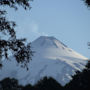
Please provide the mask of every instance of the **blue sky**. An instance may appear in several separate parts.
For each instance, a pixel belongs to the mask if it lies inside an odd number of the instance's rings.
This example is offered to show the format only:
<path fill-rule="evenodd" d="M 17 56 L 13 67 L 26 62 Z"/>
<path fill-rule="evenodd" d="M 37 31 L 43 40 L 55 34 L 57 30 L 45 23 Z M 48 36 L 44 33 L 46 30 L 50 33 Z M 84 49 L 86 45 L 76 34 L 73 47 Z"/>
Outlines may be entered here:
<path fill-rule="evenodd" d="M 26 11 L 20 7 L 18 11 L 14 11 L 14 9 L 8 9 L 6 6 L 6 8 L 8 11 L 8 19 L 11 20 L 16 21 L 17 25 L 16 30 L 18 38 L 19 37 L 23 37 L 27 38 L 28 41 L 32 41 L 36 39 L 37 37 L 45 35 L 49 36 L 53 36 L 60 40 L 61 41 L 69 47 L 80 53 L 85 56 L 89 58 L 90 58 L 90 49 L 88 49 L 87 42 L 90 41 L 90 11 L 82 0 L 35 0 L 31 3 L 32 9 Z"/>

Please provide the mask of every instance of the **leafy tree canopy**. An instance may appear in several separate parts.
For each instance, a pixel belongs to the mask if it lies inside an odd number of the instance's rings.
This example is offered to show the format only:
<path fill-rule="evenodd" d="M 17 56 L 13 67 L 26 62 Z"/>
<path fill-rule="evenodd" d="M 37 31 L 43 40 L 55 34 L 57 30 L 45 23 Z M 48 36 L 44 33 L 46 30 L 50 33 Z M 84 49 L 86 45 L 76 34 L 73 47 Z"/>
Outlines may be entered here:
<path fill-rule="evenodd" d="M 14 29 L 16 25 L 16 23 L 12 21 L 7 20 L 6 15 L 7 11 L 5 10 L 3 10 L 0 8 L 0 65 L 2 68 L 2 61 L 3 57 L 5 59 L 9 59 L 9 54 L 11 53 L 15 58 L 17 62 L 22 64 L 23 67 L 27 67 L 28 70 L 27 64 L 31 59 L 32 53 L 30 43 L 26 44 L 26 40 L 25 38 L 21 39 L 17 39 L 15 29 Z M 11 8 L 14 8 L 16 10 L 18 9 L 17 5 L 22 6 L 26 11 L 26 9 L 30 9 L 31 8 L 30 5 L 29 1 L 33 1 L 31 0 L 0 0 L 0 7 L 1 7 L 8 6 Z"/>

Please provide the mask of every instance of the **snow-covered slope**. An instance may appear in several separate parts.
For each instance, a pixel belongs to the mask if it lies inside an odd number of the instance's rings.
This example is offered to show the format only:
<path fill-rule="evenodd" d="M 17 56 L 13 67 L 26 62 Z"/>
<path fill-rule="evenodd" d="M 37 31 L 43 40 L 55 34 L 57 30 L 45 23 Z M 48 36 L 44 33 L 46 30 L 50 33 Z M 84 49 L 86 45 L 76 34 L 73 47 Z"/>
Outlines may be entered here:
<path fill-rule="evenodd" d="M 80 71 L 84 68 L 86 63 L 87 63 L 87 58 L 81 55 L 69 48 L 61 42 L 55 38 L 53 37 L 42 36 L 40 37 L 34 41 L 32 43 L 32 50 L 35 51 L 33 58 L 32 56 L 32 60 L 29 64 L 29 69 L 27 72 L 26 69 L 20 68 L 22 67 L 17 66 L 15 61 L 14 58 L 10 58 L 14 60 L 10 62 L 6 61 L 3 62 L 5 66 L 0 71 L 0 80 L 6 77 L 11 77 L 11 78 L 13 77 L 19 80 L 19 83 L 25 85 L 29 83 L 33 85 L 37 83 L 38 81 L 39 80 L 46 76 L 48 77 L 52 77 L 56 80 L 62 85 L 64 85 L 69 82 L 72 78 L 71 79 L 71 75 L 74 75 L 76 70 L 80 70 Z"/>

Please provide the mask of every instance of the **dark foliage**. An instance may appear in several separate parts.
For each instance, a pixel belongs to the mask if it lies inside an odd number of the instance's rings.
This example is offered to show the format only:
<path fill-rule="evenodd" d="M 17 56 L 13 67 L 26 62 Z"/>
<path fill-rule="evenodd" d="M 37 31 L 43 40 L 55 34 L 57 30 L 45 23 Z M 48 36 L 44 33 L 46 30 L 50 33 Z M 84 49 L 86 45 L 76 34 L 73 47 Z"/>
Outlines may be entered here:
<path fill-rule="evenodd" d="M 45 77 L 44 79 L 39 81 L 38 84 L 37 84 L 34 86 L 35 90 L 62 90 L 63 88 L 57 81 L 52 78 L 49 78 Z"/>
<path fill-rule="evenodd" d="M 77 73 L 74 77 L 73 75 L 73 80 L 65 86 L 66 88 L 66 90 L 90 90 L 90 60 L 86 66 L 86 70 L 85 68 L 82 72 L 77 72 Z"/>
<path fill-rule="evenodd" d="M 5 79 L 1 81 L 0 82 L 0 90 L 22 90 L 23 87 L 19 85 L 18 86 L 18 81 L 15 79 L 5 78 L 7 79 Z"/>
<path fill-rule="evenodd" d="M 90 7 L 90 0 L 84 0 L 86 4 Z"/>
<path fill-rule="evenodd" d="M 8 13 L 4 10 L 1 10 L 0 8 L 0 36 L 1 34 L 4 35 L 0 37 L 0 65 L 2 68 L 2 63 L 1 61 L 3 57 L 7 59 L 9 59 L 8 56 L 9 58 L 9 53 L 7 52 L 11 52 L 14 57 L 15 57 L 17 62 L 22 64 L 22 67 L 26 67 L 28 70 L 27 64 L 31 59 L 32 53 L 30 43 L 26 44 L 26 39 L 17 39 L 16 37 L 16 33 L 14 29 L 16 25 L 15 22 L 11 21 L 8 21 L 6 17 L 6 13 Z M 24 9 L 30 8 L 29 0 L 0 0 L 0 5 L 1 7 L 8 6 L 12 8 L 15 8 L 17 11 L 17 8 L 18 10 L 17 5 L 22 5 L 20 6 L 24 7 Z M 5 37 L 6 35 L 7 37 L 7 38 Z"/>
<path fill-rule="evenodd" d="M 21 89 L 23 90 L 35 90 L 35 88 L 29 84 L 30 85 L 26 85 L 26 86 Z"/>
<path fill-rule="evenodd" d="M 17 11 L 17 8 L 18 10 L 17 5 L 21 6 L 25 9 L 30 8 L 30 4 L 29 1 L 34 1 L 32 0 L 0 0 L 0 7 L 1 5 L 4 6 L 8 6 L 12 8 L 15 8 Z"/>

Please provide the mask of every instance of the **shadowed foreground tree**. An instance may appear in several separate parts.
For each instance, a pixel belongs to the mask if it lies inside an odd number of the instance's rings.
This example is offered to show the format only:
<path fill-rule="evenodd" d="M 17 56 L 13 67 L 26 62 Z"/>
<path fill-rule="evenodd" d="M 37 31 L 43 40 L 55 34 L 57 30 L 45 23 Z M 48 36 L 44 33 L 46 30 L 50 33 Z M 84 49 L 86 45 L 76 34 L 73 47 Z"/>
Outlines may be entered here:
<path fill-rule="evenodd" d="M 50 78 L 45 77 L 37 83 L 34 87 L 34 90 L 63 90 L 63 86 L 60 85 L 57 81 L 50 77 Z"/>
<path fill-rule="evenodd" d="M 89 60 L 88 64 L 87 64 L 85 69 L 81 72 L 77 72 L 75 76 L 73 76 L 73 78 L 70 83 L 69 83 L 65 86 L 66 90 L 90 90 L 90 62 Z"/>
<path fill-rule="evenodd" d="M 0 81 L 0 90 L 22 90 L 23 86 L 19 85 L 17 80 L 15 79 L 5 78 L 4 80 Z"/>
<path fill-rule="evenodd" d="M 6 12 L 6 10 L 2 10 L 1 8 L 3 7 L 4 9 L 4 6 L 9 6 L 7 7 L 14 8 L 16 10 L 19 8 L 17 7 L 18 5 L 21 6 L 26 10 L 31 8 L 30 5 L 29 1 L 33 1 L 31 0 L 0 0 L 0 8 L 1 6 L 0 10 L 0 65 L 2 68 L 2 61 L 3 57 L 5 59 L 9 59 L 9 54 L 13 55 L 18 63 L 22 63 L 21 64 L 22 67 L 26 67 L 28 69 L 27 63 L 31 60 L 32 53 L 30 43 L 26 43 L 26 39 L 25 38 L 23 39 L 17 39 L 15 29 L 14 29 L 16 25 L 15 22 L 11 21 L 8 21 L 6 17 L 7 10 Z"/>
<path fill-rule="evenodd" d="M 89 8 L 90 6 L 90 0 L 84 0 L 85 2 L 88 6 Z"/>

